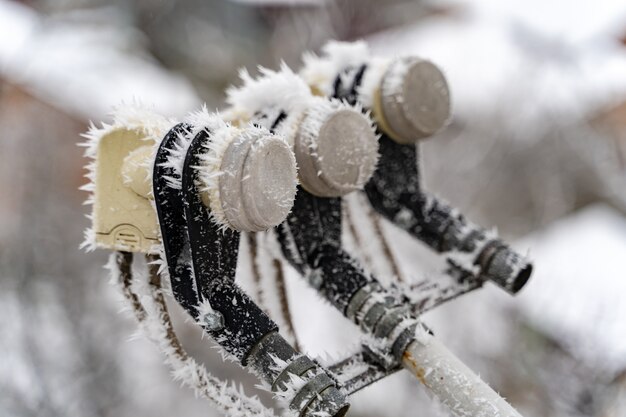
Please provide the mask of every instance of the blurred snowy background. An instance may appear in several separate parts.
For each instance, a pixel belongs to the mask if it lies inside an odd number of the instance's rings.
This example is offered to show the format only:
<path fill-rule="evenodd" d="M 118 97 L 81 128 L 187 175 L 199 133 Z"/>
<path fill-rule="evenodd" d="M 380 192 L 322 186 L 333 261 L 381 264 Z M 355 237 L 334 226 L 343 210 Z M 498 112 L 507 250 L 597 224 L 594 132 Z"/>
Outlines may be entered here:
<path fill-rule="evenodd" d="M 528 417 L 626 417 L 626 33 L 626 2 L 614 0 L 512 0 L 450 0 L 446 1 L 372 0 L 198 0 L 176 1 L 33 0 L 20 2 L 0 0 L 0 416 L 214 416 L 212 408 L 172 381 L 155 347 L 135 334 L 136 326 L 129 314 L 120 312 L 120 295 L 107 282 L 105 251 L 85 254 L 78 250 L 88 208 L 81 206 L 84 158 L 76 145 L 89 120 L 107 120 L 111 106 L 137 98 L 168 115 L 180 116 L 206 102 L 211 109 L 222 105 L 224 87 L 236 81 L 237 67 L 277 66 L 281 58 L 297 69 L 303 49 L 317 50 L 327 39 L 365 39 L 378 55 L 416 54 L 440 64 L 448 77 L 454 105 L 451 127 L 422 144 L 425 183 L 428 189 L 450 201 L 480 225 L 494 227 L 534 260 L 536 272 L 527 287 L 515 299 L 492 286 L 433 311 L 425 318 L 440 339 Z M 297 334 L 310 354 L 339 353 L 356 341 L 355 330 L 290 272 L 287 277 Z M 400 373 L 354 396 L 351 416 L 443 416 L 416 381 Z M 430 252 L 387 223 L 384 231 L 390 237 L 405 276 L 417 279 L 437 273 L 437 264 Z M 248 392 L 255 393 L 252 378 L 232 364 L 224 364 L 197 330 L 180 318 L 178 328 L 188 349 L 220 376 L 244 382 Z M 240 277 L 245 286 L 249 273 L 249 261 L 243 258 Z M 373 243 L 365 250 L 380 253 Z"/>

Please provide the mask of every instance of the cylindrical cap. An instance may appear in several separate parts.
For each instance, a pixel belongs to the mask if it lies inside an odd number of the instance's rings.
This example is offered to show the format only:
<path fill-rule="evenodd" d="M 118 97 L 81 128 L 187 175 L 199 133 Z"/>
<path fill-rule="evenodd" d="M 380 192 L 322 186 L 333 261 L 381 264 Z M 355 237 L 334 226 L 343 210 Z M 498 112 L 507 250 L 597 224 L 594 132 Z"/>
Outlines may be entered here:
<path fill-rule="evenodd" d="M 441 70 L 431 62 L 414 58 L 400 58 L 391 63 L 384 75 L 381 84 L 380 104 L 382 109 L 382 116 L 392 132 L 388 132 L 397 142 L 407 144 L 432 135 L 444 127 L 450 116 L 450 96 L 447 82 Z"/>
<path fill-rule="evenodd" d="M 244 131 L 242 135 L 231 142 L 225 151 L 220 169 L 223 173 L 219 178 L 219 186 L 221 205 L 225 218 L 232 227 L 241 231 L 262 231 L 278 225 L 285 219 L 292 207 L 296 192 L 296 183 L 297 173 L 294 155 L 285 140 L 260 130 L 253 129 Z"/>
<path fill-rule="evenodd" d="M 300 181 L 305 189 L 315 195 L 323 197 L 332 197 L 341 196 L 363 187 L 373 174 L 378 158 L 378 142 L 368 118 L 357 110 L 340 103 L 328 101 L 320 98 L 306 112 L 297 132 L 294 144 L 294 150 L 298 164 Z"/>

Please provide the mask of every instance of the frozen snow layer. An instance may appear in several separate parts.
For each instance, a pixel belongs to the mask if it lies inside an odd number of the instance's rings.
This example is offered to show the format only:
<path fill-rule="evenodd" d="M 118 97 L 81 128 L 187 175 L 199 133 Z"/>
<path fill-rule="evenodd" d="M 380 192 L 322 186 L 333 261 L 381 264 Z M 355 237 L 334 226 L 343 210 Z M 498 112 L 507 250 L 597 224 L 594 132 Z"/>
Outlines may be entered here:
<path fill-rule="evenodd" d="M 626 218 L 612 208 L 602 205 L 594 205 L 556 222 L 545 230 L 534 233 L 519 241 L 520 246 L 532 248 L 531 255 L 536 269 L 527 286 L 514 303 L 534 326 L 561 342 L 577 356 L 601 366 L 608 365 L 613 370 L 626 368 L 626 305 L 624 299 L 626 285 Z"/>
<path fill-rule="evenodd" d="M 545 2 L 534 7 L 527 4 L 507 7 L 499 6 L 500 2 L 484 1 L 467 3 L 469 12 L 452 17 L 437 17 L 422 21 L 417 25 L 403 27 L 383 32 L 367 39 L 372 51 L 380 56 L 415 55 L 431 60 L 442 68 L 449 82 L 454 113 L 468 119 L 479 114 L 502 112 L 502 108 L 509 108 L 506 121 L 525 129 L 532 129 L 538 120 L 549 112 L 577 116 L 586 116 L 597 108 L 617 103 L 626 97 L 626 49 L 620 46 L 614 31 L 626 29 L 626 4 L 601 2 L 604 6 L 596 11 L 594 2 L 559 2 L 559 9 Z M 594 13 L 589 13 L 588 7 L 593 7 Z M 566 15 L 559 17 L 558 10 Z"/>
<path fill-rule="evenodd" d="M 450 0 L 450 3 L 468 6 L 476 13 L 488 17 L 507 20 L 527 26 L 535 31 L 558 38 L 564 38 L 574 41 L 581 41 L 611 33 L 622 35 L 626 21 L 626 3 L 620 0 L 552 0 L 547 2 L 543 0 L 515 0 L 504 2 L 497 0 Z"/>
<path fill-rule="evenodd" d="M 114 9 L 101 10 L 95 13 L 79 12 L 78 16 L 72 15 L 58 18 L 43 18 L 31 9 L 13 2 L 0 0 L 0 76 L 12 83 L 22 86 L 33 95 L 74 115 L 88 119 L 101 119 L 107 115 L 112 107 L 123 101 L 131 102 L 138 98 L 143 102 L 153 104 L 158 112 L 170 115 L 181 115 L 199 105 L 200 101 L 189 81 L 162 68 L 149 56 L 143 53 L 141 34 L 126 27 L 115 27 L 113 22 L 120 20 Z"/>

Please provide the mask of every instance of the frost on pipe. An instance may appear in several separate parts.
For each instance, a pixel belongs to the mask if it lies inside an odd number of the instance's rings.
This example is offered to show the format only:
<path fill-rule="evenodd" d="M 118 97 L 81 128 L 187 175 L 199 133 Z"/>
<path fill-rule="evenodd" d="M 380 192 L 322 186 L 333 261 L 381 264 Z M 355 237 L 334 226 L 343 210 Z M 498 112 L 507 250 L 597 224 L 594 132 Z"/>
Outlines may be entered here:
<path fill-rule="evenodd" d="M 331 42 L 324 47 L 322 56 L 310 54 L 304 56 L 304 66 L 300 73 L 314 92 L 344 100 L 352 104 L 360 104 L 366 110 L 372 111 L 380 136 L 379 146 L 380 156 L 378 167 L 365 187 L 365 193 L 375 210 L 438 252 L 445 253 L 450 262 L 459 267 L 475 273 L 483 279 L 492 281 L 510 293 L 515 293 L 523 287 L 531 275 L 532 266 L 525 258 L 512 250 L 496 236 L 469 222 L 455 208 L 420 189 L 417 141 L 435 133 L 444 127 L 450 115 L 450 96 L 445 78 L 439 69 L 430 62 L 414 58 L 383 59 L 372 56 L 364 42 L 347 43 Z"/>
<path fill-rule="evenodd" d="M 425 331 L 417 339 L 410 344 L 404 353 L 402 359 L 403 366 L 414 374 L 424 385 L 437 394 L 438 399 L 457 416 L 462 417 L 522 417 L 519 413 L 499 395 L 486 384 L 442 344 Z"/>
<path fill-rule="evenodd" d="M 355 190 L 361 189 L 370 178 L 375 169 L 378 158 L 378 144 L 370 119 L 363 115 L 360 108 L 355 108 L 337 100 L 330 101 L 319 97 L 314 97 L 305 83 L 288 68 L 284 64 L 280 71 L 275 72 L 267 69 L 261 69 L 261 75 L 254 80 L 246 71 L 241 71 L 242 86 L 229 89 L 227 101 L 232 106 L 227 113 L 228 117 L 239 122 L 249 122 L 262 126 L 283 137 L 293 148 L 299 168 L 299 176 L 302 187 L 316 195 L 326 197 L 341 196 Z"/>

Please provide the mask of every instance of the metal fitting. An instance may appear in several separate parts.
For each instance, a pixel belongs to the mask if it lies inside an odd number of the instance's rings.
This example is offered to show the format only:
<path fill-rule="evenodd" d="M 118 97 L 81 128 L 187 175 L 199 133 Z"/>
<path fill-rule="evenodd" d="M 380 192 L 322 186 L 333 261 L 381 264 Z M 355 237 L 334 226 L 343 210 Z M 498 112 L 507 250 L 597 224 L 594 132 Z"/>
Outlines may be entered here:
<path fill-rule="evenodd" d="M 339 389 L 338 382 L 324 369 L 317 363 L 306 356 L 298 353 L 275 331 L 263 337 L 252 350 L 248 358 L 249 364 L 260 377 L 271 385 L 271 390 L 276 393 L 286 391 L 291 383 L 291 377 L 295 376 L 301 378 L 305 381 L 304 385 L 297 390 L 289 402 L 289 408 L 301 417 L 311 417 L 318 413 L 326 413 L 332 417 L 342 417 L 348 411 L 349 405 L 344 394 Z M 286 363 L 286 367 L 280 368 L 277 363 Z"/>
<path fill-rule="evenodd" d="M 209 331 L 216 331 L 221 330 L 224 326 L 224 316 L 218 311 L 214 311 L 205 314 L 202 318 L 202 320 L 205 325 L 205 329 Z"/>
<path fill-rule="evenodd" d="M 480 255 L 477 261 L 481 268 L 481 276 L 485 279 L 491 280 L 511 294 L 515 294 L 521 290 L 530 278 L 533 269 L 532 265 L 523 257 L 499 241 L 494 241 L 487 245 Z"/>

